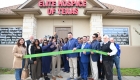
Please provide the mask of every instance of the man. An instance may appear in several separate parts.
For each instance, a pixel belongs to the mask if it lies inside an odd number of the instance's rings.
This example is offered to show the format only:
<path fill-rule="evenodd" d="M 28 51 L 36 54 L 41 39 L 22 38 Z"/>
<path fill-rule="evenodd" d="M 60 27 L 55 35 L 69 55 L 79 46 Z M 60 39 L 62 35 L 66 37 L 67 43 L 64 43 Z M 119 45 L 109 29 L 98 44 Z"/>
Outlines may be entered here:
<path fill-rule="evenodd" d="M 26 47 L 27 51 L 27 54 L 29 54 L 29 46 L 34 40 L 34 36 L 32 35 L 28 38 L 30 39 L 26 41 L 25 44 L 27 48 Z"/>
<path fill-rule="evenodd" d="M 99 79 L 104 80 L 105 76 L 105 72 L 103 66 L 102 59 L 102 55 L 100 55 L 100 61 L 99 59 L 97 63 L 98 67 L 98 75 L 99 77 L 97 78 L 101 78 Z M 101 39 L 102 39 L 100 35 L 98 33 L 98 40 L 100 43 L 100 50 L 101 48 L 103 43 Z"/>
<path fill-rule="evenodd" d="M 56 32 L 55 31 L 53 36 L 57 39 L 58 39 L 58 36 Z"/>
<path fill-rule="evenodd" d="M 77 69 L 78 77 L 80 77 L 80 63 L 79 59 L 80 59 L 78 55 L 77 62 Z M 79 37 L 76 39 L 78 40 L 78 44 L 80 45 L 84 42 L 82 42 L 82 39 L 83 38 Z M 78 54 L 79 54 L 79 53 L 78 52 Z"/>
<path fill-rule="evenodd" d="M 43 44 L 43 39 L 41 38 L 39 39 L 40 45 L 41 48 Z"/>
<path fill-rule="evenodd" d="M 77 80 L 77 60 L 78 54 L 77 53 L 73 53 L 71 54 L 67 54 L 67 60 L 69 60 L 70 72 L 70 78 L 66 79 L 69 80 L 70 80 L 74 78 L 74 80 Z M 78 44 L 77 38 L 76 40 L 75 38 L 74 40 L 73 35 L 70 31 L 68 34 L 68 38 L 69 40 L 66 45 L 68 51 L 69 50 L 77 50 L 75 49 L 80 48 Z"/>
<path fill-rule="evenodd" d="M 30 39 L 25 42 L 25 43 L 27 51 L 28 56 L 30 53 L 31 55 L 31 44 L 32 44 L 34 40 L 34 36 L 32 35 L 28 38 Z M 34 62 L 30 59 L 32 58 L 29 59 L 29 64 L 33 63 Z M 31 64 L 30 66 L 30 76 L 31 74 Z M 32 76 L 31 75 L 31 77 L 32 77 Z"/>
<path fill-rule="evenodd" d="M 118 50 L 116 55 L 113 56 L 113 64 L 114 62 L 117 70 L 118 80 L 122 80 L 121 76 L 120 67 L 120 54 L 121 52 L 119 44 L 116 44 L 114 40 L 114 38 L 110 38 L 110 42 L 115 44 L 115 45 L 117 49 Z"/>
<path fill-rule="evenodd" d="M 90 61 L 90 52 L 86 52 L 84 51 L 80 53 L 79 56 L 80 70 L 80 75 L 82 79 L 87 80 L 89 79 L 87 79 L 88 77 L 88 65 Z M 80 48 L 83 49 L 91 49 L 91 45 L 89 43 L 88 45 L 87 38 L 86 36 L 83 36 L 83 42 Z"/>
<path fill-rule="evenodd" d="M 100 56 L 99 55 L 99 54 L 91 52 L 91 64 L 92 78 L 89 80 L 98 80 L 98 72 L 97 61 L 98 61 Z M 100 50 L 100 44 L 98 40 L 97 42 L 98 34 L 96 33 L 94 33 L 92 37 L 93 41 L 91 43 L 91 48 L 95 50 Z"/>
<path fill-rule="evenodd" d="M 90 44 L 91 43 L 90 38 L 90 36 L 87 36 L 87 42 Z"/>
<path fill-rule="evenodd" d="M 102 60 L 105 71 L 105 73 L 107 80 L 113 80 L 113 54 L 114 56 L 117 52 L 117 50 L 113 42 L 112 44 L 109 40 L 108 34 L 107 36 L 106 34 L 103 38 L 103 40 L 102 51 L 107 52 L 107 55 L 102 55 L 103 61 Z"/>

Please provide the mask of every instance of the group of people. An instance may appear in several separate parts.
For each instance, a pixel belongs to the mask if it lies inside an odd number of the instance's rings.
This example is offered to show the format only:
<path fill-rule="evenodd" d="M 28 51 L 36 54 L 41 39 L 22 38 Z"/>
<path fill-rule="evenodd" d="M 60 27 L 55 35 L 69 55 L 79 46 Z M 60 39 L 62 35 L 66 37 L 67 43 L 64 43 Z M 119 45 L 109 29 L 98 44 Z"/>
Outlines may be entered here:
<path fill-rule="evenodd" d="M 73 36 L 72 32 L 68 32 L 68 37 L 64 39 L 59 39 L 57 34 L 56 33 L 51 37 L 50 37 L 48 41 L 46 38 L 42 39 L 34 39 L 34 37 L 32 36 L 30 36 L 29 40 L 25 41 L 24 38 L 20 38 L 17 42 L 13 49 L 14 59 L 13 64 L 13 68 L 15 68 L 15 76 L 16 80 L 21 80 L 21 73 L 23 68 L 30 68 L 30 73 L 32 80 L 39 80 L 43 75 L 45 80 L 50 80 L 50 79 L 47 74 L 50 73 L 51 73 L 52 77 L 53 80 L 56 80 L 56 78 L 63 78 L 61 74 L 61 68 L 63 67 L 63 69 L 62 70 L 65 72 L 70 73 L 70 75 L 68 79 L 66 80 L 72 80 L 70 79 L 79 80 L 98 80 L 99 78 L 102 80 L 106 79 L 105 78 L 105 76 L 107 80 L 113 80 L 113 63 L 115 63 L 117 70 L 118 76 L 118 80 L 121 80 L 120 65 L 120 49 L 119 45 L 115 43 L 113 38 L 109 38 L 108 35 L 104 35 L 103 38 L 103 42 L 99 33 L 95 33 L 92 35 L 92 39 L 90 42 L 90 37 L 88 36 L 78 37 L 77 39 L 73 38 Z M 23 58 L 24 55 L 37 54 L 41 54 L 49 52 L 56 52 L 61 51 L 63 50 L 73 50 L 73 52 L 74 53 L 69 54 L 57 55 L 49 56 L 37 57 L 26 59 Z M 78 49 L 87 49 L 100 50 L 108 53 L 106 54 L 108 55 L 102 55 L 98 53 L 92 52 L 87 52 L 85 51 L 77 53 L 75 52 L 74 51 Z M 90 77 L 92 78 L 87 78 Z"/>

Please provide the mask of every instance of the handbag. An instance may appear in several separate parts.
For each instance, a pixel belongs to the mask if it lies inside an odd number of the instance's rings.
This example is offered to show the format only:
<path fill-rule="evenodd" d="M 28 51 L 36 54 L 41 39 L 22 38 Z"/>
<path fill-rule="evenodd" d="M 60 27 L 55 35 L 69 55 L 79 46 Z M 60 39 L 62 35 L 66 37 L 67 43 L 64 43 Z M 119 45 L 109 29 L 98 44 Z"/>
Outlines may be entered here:
<path fill-rule="evenodd" d="M 29 76 L 29 69 L 27 69 L 23 68 L 21 76 L 21 79 L 24 80 L 28 78 Z"/>

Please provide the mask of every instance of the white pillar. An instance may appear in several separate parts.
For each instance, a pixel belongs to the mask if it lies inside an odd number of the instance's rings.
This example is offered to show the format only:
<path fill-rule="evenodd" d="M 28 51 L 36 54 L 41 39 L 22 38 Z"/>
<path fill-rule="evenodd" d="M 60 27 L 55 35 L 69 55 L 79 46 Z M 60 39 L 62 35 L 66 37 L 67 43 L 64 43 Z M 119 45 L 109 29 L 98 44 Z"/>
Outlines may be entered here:
<path fill-rule="evenodd" d="M 102 14 L 91 14 L 90 23 L 90 38 L 92 41 L 92 35 L 95 33 L 99 32 L 102 37 L 103 35 L 103 27 L 102 18 Z"/>
<path fill-rule="evenodd" d="M 35 14 L 24 14 L 23 23 L 23 29 L 22 36 L 25 40 L 29 39 L 29 36 L 31 35 L 35 36 L 33 37 L 36 38 L 36 34 L 37 24 L 37 20 L 34 15 Z"/>

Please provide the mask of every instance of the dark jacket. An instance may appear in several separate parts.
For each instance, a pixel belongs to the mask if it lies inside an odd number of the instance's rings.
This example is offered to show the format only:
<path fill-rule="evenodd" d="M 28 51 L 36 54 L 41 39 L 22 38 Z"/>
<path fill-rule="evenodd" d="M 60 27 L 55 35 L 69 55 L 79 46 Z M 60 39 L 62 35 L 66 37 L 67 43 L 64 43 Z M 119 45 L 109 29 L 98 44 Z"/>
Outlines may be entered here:
<path fill-rule="evenodd" d="M 91 48 L 95 50 L 100 50 L 100 42 L 96 40 L 95 40 L 91 42 Z M 98 61 L 100 57 L 101 56 L 97 53 L 93 53 L 95 54 L 91 54 L 92 60 L 94 61 Z"/>
<path fill-rule="evenodd" d="M 27 49 L 26 47 L 27 51 L 27 54 L 29 54 L 28 50 L 29 46 L 31 43 L 30 39 L 29 41 L 28 39 L 26 42 L 27 46 L 26 44 Z"/>
<path fill-rule="evenodd" d="M 37 54 L 42 53 L 42 49 L 39 45 L 40 49 L 37 49 L 33 44 L 31 47 L 31 54 Z M 37 58 L 35 57 L 30 59 L 34 60 L 32 61 L 36 61 Z"/>
<path fill-rule="evenodd" d="M 52 59 L 52 57 L 50 56 L 46 56 L 42 57 L 42 73 L 50 73 L 50 67 Z M 50 48 L 51 44 L 52 45 L 51 41 L 48 45 L 44 46 L 42 46 L 42 51 L 43 53 L 50 52 L 51 52 L 56 49 L 56 47 Z"/>

